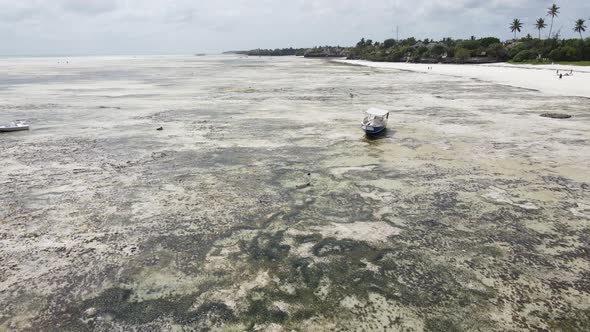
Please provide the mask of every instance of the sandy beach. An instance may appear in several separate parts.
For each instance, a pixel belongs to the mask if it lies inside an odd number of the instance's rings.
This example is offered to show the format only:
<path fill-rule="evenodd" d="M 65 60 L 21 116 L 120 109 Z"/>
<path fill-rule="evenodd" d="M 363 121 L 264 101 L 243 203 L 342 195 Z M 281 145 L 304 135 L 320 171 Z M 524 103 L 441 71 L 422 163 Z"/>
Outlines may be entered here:
<path fill-rule="evenodd" d="M 403 63 L 392 63 L 374 62 L 359 60 L 334 60 L 338 62 L 375 68 L 405 70 L 419 72 L 470 78 L 495 83 L 539 91 L 548 94 L 564 96 L 577 96 L 590 98 L 590 68 L 582 66 L 554 65 L 514 65 L 506 63 L 477 65 L 427 64 Z M 558 76 L 558 71 L 565 75 L 573 71 L 573 76 L 565 76 L 560 80 Z"/>
<path fill-rule="evenodd" d="M 27 118 L 32 130 L 0 135 L 0 331 L 168 331 L 201 330 L 242 331 L 394 330 L 399 331 L 582 331 L 590 329 L 590 139 L 589 87 L 590 73 L 575 69 L 575 76 L 557 80 L 554 69 L 501 66 L 441 66 L 352 62 L 343 63 L 299 58 L 245 58 L 237 56 L 158 56 L 150 57 L 0 58 L 0 122 Z M 378 139 L 367 139 L 359 127 L 363 112 L 370 106 L 392 111 L 387 133 Z M 568 120 L 540 117 L 546 112 L 572 115 Z"/>

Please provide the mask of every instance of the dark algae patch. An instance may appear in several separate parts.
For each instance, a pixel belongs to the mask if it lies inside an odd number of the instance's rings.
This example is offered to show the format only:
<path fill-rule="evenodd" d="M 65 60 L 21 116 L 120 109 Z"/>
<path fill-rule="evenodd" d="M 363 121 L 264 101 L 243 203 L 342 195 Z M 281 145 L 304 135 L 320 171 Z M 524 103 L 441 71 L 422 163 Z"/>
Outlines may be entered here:
<path fill-rule="evenodd" d="M 494 291 L 481 285 L 478 289 L 465 288 L 463 283 L 477 283 L 476 279 L 465 271 L 449 268 L 431 261 L 424 255 L 408 246 L 400 245 L 392 249 L 379 249 L 364 242 L 323 238 L 316 234 L 294 236 L 291 240 L 289 233 L 282 231 L 270 234 L 264 231 L 247 241 L 242 241 L 240 254 L 232 257 L 236 262 L 246 259 L 251 262 L 247 265 L 267 272 L 272 282 L 263 287 L 254 287 L 246 297 L 247 309 L 240 313 L 236 313 L 236 319 L 246 326 L 277 324 L 292 328 L 296 327 L 312 317 L 322 316 L 334 319 L 354 319 L 351 309 L 341 308 L 341 302 L 353 299 L 367 310 L 379 310 L 370 303 L 373 294 L 393 303 L 431 312 L 445 313 L 448 309 L 456 306 L 467 307 L 474 303 L 483 303 L 494 296 Z M 293 253 L 292 248 L 284 243 L 293 243 L 297 245 L 310 245 L 310 256 L 302 257 Z M 396 324 L 394 318 L 385 325 Z"/>
<path fill-rule="evenodd" d="M 467 331 L 463 329 L 456 323 L 454 321 L 447 318 L 444 318 L 431 318 L 426 320 L 425 325 L 425 331 L 430 332 L 439 332 L 443 331 L 448 332 L 462 332 Z"/>
<path fill-rule="evenodd" d="M 102 326 L 112 326 L 120 324 L 138 326 L 144 326 L 148 328 L 163 319 L 185 326 L 192 326 L 196 328 L 207 328 L 211 326 L 217 326 L 236 320 L 234 312 L 223 303 L 215 302 L 207 302 L 195 308 L 193 304 L 194 295 L 181 296 L 150 300 L 139 301 L 132 299 L 132 290 L 120 288 L 112 288 L 106 290 L 94 298 L 82 302 L 80 306 L 71 308 L 59 316 L 60 322 L 56 327 L 56 331 L 84 331 L 88 329 L 100 328 Z"/>

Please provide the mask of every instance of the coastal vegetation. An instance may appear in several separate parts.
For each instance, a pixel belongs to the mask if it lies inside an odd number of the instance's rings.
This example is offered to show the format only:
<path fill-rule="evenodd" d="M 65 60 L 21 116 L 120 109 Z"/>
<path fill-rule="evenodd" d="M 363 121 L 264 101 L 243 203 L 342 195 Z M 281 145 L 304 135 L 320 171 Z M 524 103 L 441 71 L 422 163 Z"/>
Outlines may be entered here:
<path fill-rule="evenodd" d="M 233 51 L 225 52 L 225 54 L 238 54 L 252 56 L 303 56 L 305 51 L 308 49 L 304 48 L 295 48 L 289 47 L 291 48 L 275 49 L 258 49 L 243 51 Z"/>
<path fill-rule="evenodd" d="M 590 66 L 590 61 L 559 61 L 555 62 L 547 61 L 529 60 L 531 61 L 524 61 L 517 63 L 520 64 L 528 64 L 535 65 L 552 64 L 566 65 L 585 66 Z M 516 65 L 515 61 L 510 63 L 515 63 Z"/>
<path fill-rule="evenodd" d="M 502 42 L 498 38 L 490 37 L 478 39 L 472 37 L 468 40 L 454 40 L 450 38 L 445 38 L 440 41 L 434 41 L 427 39 L 421 41 L 410 38 L 403 40 L 388 39 L 381 43 L 363 39 L 352 49 L 350 58 L 377 61 L 432 63 L 432 62 L 455 63 L 481 63 L 509 61 L 519 63 L 537 63 L 590 61 L 590 39 L 584 40 L 582 33 L 586 31 L 585 19 L 578 19 L 573 26 L 573 30 L 580 34 L 580 39 L 560 39 L 560 31 L 553 33 L 553 26 L 560 13 L 560 7 L 554 4 L 547 9 L 547 16 L 551 18 L 548 38 L 542 40 L 541 31 L 547 27 L 544 17 L 537 19 L 533 26 L 538 32 L 538 38 L 534 38 L 529 34 L 523 38 L 518 38 L 518 34 L 526 26 L 520 18 L 514 18 L 509 27 L 514 34 L 514 39 Z"/>
<path fill-rule="evenodd" d="M 251 56 L 294 56 L 317 57 L 347 57 L 349 49 L 348 47 L 332 46 L 317 46 L 319 47 L 307 48 L 294 48 L 272 49 L 257 49 L 245 51 L 235 51 L 227 52 L 225 53 L 239 54 Z"/>
<path fill-rule="evenodd" d="M 528 63 L 577 62 L 590 61 L 590 39 L 584 39 L 583 34 L 587 28 L 585 19 L 579 19 L 572 23 L 573 30 L 579 34 L 580 39 L 562 39 L 560 30 L 554 32 L 553 28 L 556 20 L 559 16 L 561 8 L 554 4 L 547 9 L 546 15 L 550 18 L 549 31 L 547 38 L 542 38 L 542 32 L 548 25 L 543 17 L 537 19 L 534 24 L 529 25 L 518 18 L 514 18 L 509 27 L 514 34 L 514 39 L 503 41 L 495 37 L 477 38 L 473 36 L 468 40 L 447 38 L 437 41 L 428 39 L 418 40 L 412 37 L 403 40 L 393 39 L 387 39 L 381 42 L 363 38 L 354 47 L 334 47 L 326 46 L 307 49 L 293 49 L 257 50 L 234 52 L 254 56 L 270 56 L 293 55 L 312 57 L 345 57 L 352 59 L 386 62 L 443 63 L 486 63 L 501 62 Z M 523 38 L 518 38 L 518 34 L 528 27 L 538 31 L 538 38 L 534 38 L 529 34 Z"/>
<path fill-rule="evenodd" d="M 517 36 L 517 32 L 520 33 L 523 26 L 523 25 L 519 19 L 514 19 L 510 27 L 511 30 L 514 34 L 514 38 L 515 40 Z"/>
<path fill-rule="evenodd" d="M 386 62 L 445 63 L 489 63 L 506 61 L 520 63 L 538 63 L 590 61 L 590 39 L 562 39 L 554 38 L 548 39 L 534 38 L 530 36 L 503 42 L 494 37 L 488 37 L 477 39 L 473 37 L 467 40 L 455 40 L 451 38 L 435 41 L 427 39 L 419 40 L 412 38 L 401 40 L 388 39 L 382 42 L 374 42 L 369 39 L 362 39 L 353 47 L 331 47 L 327 46 L 304 49 L 250 50 L 232 53 L 243 54 L 251 56 L 272 56 L 295 55 L 309 57 L 345 57 L 352 59 Z M 579 29 L 580 34 L 586 30 L 585 22 L 580 22 Z"/>
<path fill-rule="evenodd" d="M 547 15 L 551 17 L 551 24 L 549 34 L 550 38 L 552 36 L 552 32 L 553 28 L 554 18 L 558 16 L 560 7 L 559 7 L 555 4 L 553 4 L 548 10 Z"/>
<path fill-rule="evenodd" d="M 583 41 L 582 32 L 585 32 L 587 27 L 585 24 L 585 20 L 581 19 L 578 19 L 576 22 L 576 27 L 575 25 L 574 31 L 578 32 L 580 35 L 580 39 L 582 39 Z"/>
<path fill-rule="evenodd" d="M 362 40 L 351 50 L 350 58 L 377 61 L 431 63 L 435 62 L 452 63 L 484 63 L 508 61 L 515 62 L 521 62 L 534 60 L 541 62 L 570 61 L 590 61 L 590 40 L 572 39 L 565 40 L 553 39 L 542 40 L 528 36 L 524 38 L 503 42 L 493 37 L 465 40 L 454 40 L 450 38 L 446 38 L 441 41 L 434 41 L 426 40 L 418 41 L 412 38 L 400 41 L 388 40 L 382 43 Z"/>
<path fill-rule="evenodd" d="M 547 25 L 546 24 L 544 19 L 543 18 L 539 18 L 536 22 L 535 27 L 539 32 L 539 37 L 537 38 L 541 39 L 541 30 L 545 29 Z"/>

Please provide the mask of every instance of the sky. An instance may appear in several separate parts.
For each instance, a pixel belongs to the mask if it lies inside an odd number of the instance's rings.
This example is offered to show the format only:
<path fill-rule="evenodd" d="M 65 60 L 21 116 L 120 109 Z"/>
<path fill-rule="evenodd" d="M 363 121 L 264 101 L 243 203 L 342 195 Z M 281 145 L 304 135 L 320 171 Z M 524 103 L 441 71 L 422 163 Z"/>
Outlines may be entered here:
<path fill-rule="evenodd" d="M 223 51 L 261 48 L 310 47 L 318 45 L 334 45 L 351 46 L 364 37 L 378 42 L 395 36 L 398 25 L 400 38 L 410 37 L 439 39 L 444 37 L 461 38 L 493 36 L 508 40 L 512 35 L 508 27 L 513 18 L 519 18 L 524 24 L 523 34 L 538 35 L 533 25 L 537 18 L 546 16 L 547 8 L 554 2 L 539 0 L 191 0 L 0 0 L 0 55 L 110 55 L 219 53 Z M 590 27 L 590 0 L 563 0 L 556 1 L 562 12 L 555 20 L 554 30 L 561 30 L 562 37 L 574 38 L 579 36 L 573 31 L 574 21 L 580 18 L 587 20 Z"/>

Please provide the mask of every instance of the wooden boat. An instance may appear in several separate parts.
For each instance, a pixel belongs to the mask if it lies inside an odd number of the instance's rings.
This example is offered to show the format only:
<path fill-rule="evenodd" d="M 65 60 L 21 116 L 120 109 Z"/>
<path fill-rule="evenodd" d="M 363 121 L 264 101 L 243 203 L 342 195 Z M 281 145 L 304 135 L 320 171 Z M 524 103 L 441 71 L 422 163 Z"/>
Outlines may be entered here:
<path fill-rule="evenodd" d="M 0 132 L 11 132 L 16 131 L 29 130 L 29 125 L 26 121 L 22 120 L 15 120 L 15 121 L 5 124 L 0 124 Z"/>
<path fill-rule="evenodd" d="M 361 125 L 361 127 L 367 135 L 374 135 L 378 134 L 382 132 L 386 129 L 387 123 L 388 123 L 389 111 L 375 108 L 369 108 L 365 113 L 365 117 Z"/>

